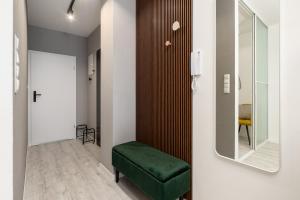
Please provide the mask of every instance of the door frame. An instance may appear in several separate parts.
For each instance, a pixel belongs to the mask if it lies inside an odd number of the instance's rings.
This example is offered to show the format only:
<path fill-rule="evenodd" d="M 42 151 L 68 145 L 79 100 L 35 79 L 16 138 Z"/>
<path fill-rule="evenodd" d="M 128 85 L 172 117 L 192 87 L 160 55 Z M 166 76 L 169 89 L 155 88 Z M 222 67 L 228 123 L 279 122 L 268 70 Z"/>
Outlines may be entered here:
<path fill-rule="evenodd" d="M 101 147 L 101 129 L 102 131 L 101 124 L 101 49 L 98 49 L 96 52 L 96 83 L 96 105 L 97 112 L 96 117 L 96 142 L 97 146 Z"/>
<path fill-rule="evenodd" d="M 31 71 L 32 73 L 31 66 L 31 54 L 35 52 L 38 53 L 52 54 L 57 55 L 61 55 L 70 56 L 70 55 L 54 53 L 39 51 L 32 50 L 28 50 L 28 146 L 32 146 L 32 114 L 31 103 L 32 99 L 31 78 Z M 75 117 L 74 126 L 78 125 L 77 124 L 77 62 L 75 62 Z M 76 58 L 74 59 L 77 60 L 77 57 L 75 56 L 71 56 Z M 74 140 L 76 137 L 74 132 L 74 134 Z"/>

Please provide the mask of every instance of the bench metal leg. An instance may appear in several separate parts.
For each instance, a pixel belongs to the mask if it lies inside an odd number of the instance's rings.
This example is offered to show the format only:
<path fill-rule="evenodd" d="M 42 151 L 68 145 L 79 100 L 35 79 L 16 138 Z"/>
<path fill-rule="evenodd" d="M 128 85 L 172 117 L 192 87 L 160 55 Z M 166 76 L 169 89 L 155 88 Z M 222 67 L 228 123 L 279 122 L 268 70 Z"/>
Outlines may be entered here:
<path fill-rule="evenodd" d="M 118 183 L 119 181 L 119 172 L 116 168 L 115 170 L 115 182 Z"/>
<path fill-rule="evenodd" d="M 251 146 L 251 142 L 249 132 L 248 125 L 246 125 L 247 134 L 249 145 L 250 146 Z"/>

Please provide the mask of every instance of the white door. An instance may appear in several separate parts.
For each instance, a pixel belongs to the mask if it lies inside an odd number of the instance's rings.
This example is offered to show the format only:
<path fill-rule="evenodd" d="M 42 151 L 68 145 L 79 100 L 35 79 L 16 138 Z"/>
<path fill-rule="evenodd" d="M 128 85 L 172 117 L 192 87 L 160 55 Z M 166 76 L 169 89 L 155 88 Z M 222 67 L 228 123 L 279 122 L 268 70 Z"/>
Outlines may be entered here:
<path fill-rule="evenodd" d="M 68 139 L 75 139 L 76 110 L 76 57 L 56 54 L 33 51 L 29 51 L 29 142 L 33 145 Z"/>

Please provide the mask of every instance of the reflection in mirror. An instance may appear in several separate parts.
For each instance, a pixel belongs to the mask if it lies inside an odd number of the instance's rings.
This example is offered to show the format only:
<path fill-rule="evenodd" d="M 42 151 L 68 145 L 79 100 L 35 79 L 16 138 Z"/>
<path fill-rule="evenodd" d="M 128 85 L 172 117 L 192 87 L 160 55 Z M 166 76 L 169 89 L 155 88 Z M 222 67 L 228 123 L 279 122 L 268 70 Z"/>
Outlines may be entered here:
<path fill-rule="evenodd" d="M 239 68 L 239 92 L 238 90 L 239 98 L 239 136 L 238 140 L 239 146 L 239 159 L 243 158 L 247 154 L 254 148 L 254 134 L 253 127 L 254 125 L 253 120 L 254 118 L 252 110 L 253 100 L 253 74 L 254 70 L 253 53 L 253 49 L 254 45 L 253 40 L 254 36 L 253 32 L 254 14 L 249 10 L 242 3 L 239 6 Z"/>
<path fill-rule="evenodd" d="M 280 150 L 279 146 L 280 118 L 280 104 L 279 100 L 280 74 L 279 58 L 280 56 L 279 21 L 280 17 L 279 10 L 279 0 L 274 0 L 270 1 L 271 6 L 267 6 L 258 0 L 237 1 L 231 0 L 217 0 L 217 70 L 216 107 L 217 111 L 216 116 L 216 149 L 218 154 L 244 164 L 252 166 L 270 172 L 275 172 L 279 170 Z M 224 80 L 229 73 L 231 78 Z M 231 90 L 227 90 L 228 86 Z"/>

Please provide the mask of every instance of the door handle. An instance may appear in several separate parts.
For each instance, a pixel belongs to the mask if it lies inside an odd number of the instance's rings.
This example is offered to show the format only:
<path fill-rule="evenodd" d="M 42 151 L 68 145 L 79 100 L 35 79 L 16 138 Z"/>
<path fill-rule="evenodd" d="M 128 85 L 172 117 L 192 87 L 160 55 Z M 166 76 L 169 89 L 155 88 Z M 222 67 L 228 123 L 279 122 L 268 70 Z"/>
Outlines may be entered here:
<path fill-rule="evenodd" d="M 33 91 L 33 102 L 36 102 L 37 101 L 37 97 L 39 97 L 43 95 L 36 92 L 38 91 Z"/>

